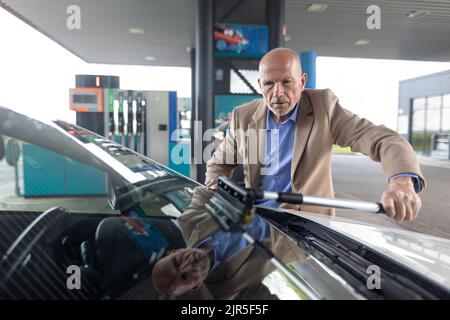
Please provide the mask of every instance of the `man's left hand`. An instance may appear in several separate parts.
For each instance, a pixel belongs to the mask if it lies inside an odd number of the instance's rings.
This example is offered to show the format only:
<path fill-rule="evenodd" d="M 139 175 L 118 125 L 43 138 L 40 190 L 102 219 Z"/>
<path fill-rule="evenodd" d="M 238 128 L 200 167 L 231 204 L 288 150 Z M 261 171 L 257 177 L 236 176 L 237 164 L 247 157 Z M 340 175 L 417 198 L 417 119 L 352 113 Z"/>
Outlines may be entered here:
<path fill-rule="evenodd" d="M 387 215 L 397 221 L 411 221 L 416 219 L 422 204 L 420 198 L 415 191 L 413 182 L 411 177 L 396 177 L 398 178 L 391 179 L 389 183 L 389 190 L 384 192 L 381 199 L 381 202 Z"/>

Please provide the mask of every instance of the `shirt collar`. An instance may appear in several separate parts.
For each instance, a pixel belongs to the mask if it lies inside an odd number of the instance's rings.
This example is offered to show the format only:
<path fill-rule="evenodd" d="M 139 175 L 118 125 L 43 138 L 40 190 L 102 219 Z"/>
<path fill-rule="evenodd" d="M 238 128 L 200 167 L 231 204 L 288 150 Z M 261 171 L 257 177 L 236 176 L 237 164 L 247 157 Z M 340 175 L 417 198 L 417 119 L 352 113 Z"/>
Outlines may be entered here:
<path fill-rule="evenodd" d="M 296 122 L 298 112 L 300 108 L 300 100 L 296 105 L 294 109 L 294 110 L 290 116 L 290 117 L 280 124 L 278 126 L 286 123 L 289 121 Z M 274 119 L 270 116 L 271 112 L 269 108 L 267 114 L 266 119 L 266 128 L 268 129 L 273 128 L 278 125 L 276 124 Z"/>

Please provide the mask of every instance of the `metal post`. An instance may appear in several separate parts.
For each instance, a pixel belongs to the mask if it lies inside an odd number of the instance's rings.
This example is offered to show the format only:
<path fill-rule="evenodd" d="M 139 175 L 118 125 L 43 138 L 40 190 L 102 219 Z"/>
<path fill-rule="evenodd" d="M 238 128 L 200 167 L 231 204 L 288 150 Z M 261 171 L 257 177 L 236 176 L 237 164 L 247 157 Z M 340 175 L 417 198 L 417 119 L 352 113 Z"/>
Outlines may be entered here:
<path fill-rule="evenodd" d="M 269 49 L 271 49 L 284 46 L 284 37 L 283 30 L 285 27 L 285 0 L 266 0 L 266 23 L 269 28 Z"/>
<path fill-rule="evenodd" d="M 308 75 L 308 79 L 306 84 L 306 88 L 309 88 L 314 89 L 316 86 L 316 64 L 317 52 L 315 51 L 308 51 L 306 52 L 302 52 L 300 55 L 301 64 L 302 68 L 302 72 L 306 73 Z"/>
<path fill-rule="evenodd" d="M 15 173 L 15 192 L 16 196 L 20 197 L 21 195 L 19 184 L 19 179 L 18 164 L 16 164 L 14 165 Z"/>
<path fill-rule="evenodd" d="M 214 20 L 214 0 L 197 0 L 196 47 L 195 74 L 195 121 L 201 121 L 202 127 L 202 134 L 206 130 L 213 128 L 214 106 L 214 76 L 213 50 L 214 46 L 213 40 Z M 196 180 L 200 182 L 204 182 L 206 171 L 206 161 L 209 159 L 203 159 L 203 151 L 211 141 L 203 141 L 202 135 L 199 136 L 199 132 L 194 132 L 193 149 L 198 144 L 202 145 L 201 159 L 196 159 L 197 167 Z"/>
<path fill-rule="evenodd" d="M 450 133 L 448 136 L 447 134 L 447 138 L 448 144 L 447 142 L 448 154 L 448 160 L 450 160 Z"/>
<path fill-rule="evenodd" d="M 194 154 L 194 142 L 195 144 L 194 137 L 194 121 L 196 118 L 196 82 L 196 65 L 195 61 L 196 57 L 196 50 L 195 48 L 191 48 L 190 54 L 191 72 L 191 110 L 190 133 L 191 155 L 191 164 L 195 162 L 193 162 Z M 191 166 L 191 170 L 192 168 L 192 164 Z M 191 174 L 191 178 L 193 177 Z"/>

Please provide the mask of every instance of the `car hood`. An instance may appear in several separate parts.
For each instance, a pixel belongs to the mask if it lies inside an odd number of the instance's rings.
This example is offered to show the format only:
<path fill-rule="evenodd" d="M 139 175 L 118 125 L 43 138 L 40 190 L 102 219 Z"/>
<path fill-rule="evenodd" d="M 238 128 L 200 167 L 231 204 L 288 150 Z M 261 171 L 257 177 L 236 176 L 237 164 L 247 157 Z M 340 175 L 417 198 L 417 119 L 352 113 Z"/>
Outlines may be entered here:
<path fill-rule="evenodd" d="M 301 217 L 310 220 L 352 239 L 405 266 L 427 277 L 438 284 L 450 290 L 450 240 L 410 231 L 406 230 L 384 227 L 348 219 L 336 217 L 332 217 L 309 213 L 290 210 L 281 210 L 281 211 Z"/>

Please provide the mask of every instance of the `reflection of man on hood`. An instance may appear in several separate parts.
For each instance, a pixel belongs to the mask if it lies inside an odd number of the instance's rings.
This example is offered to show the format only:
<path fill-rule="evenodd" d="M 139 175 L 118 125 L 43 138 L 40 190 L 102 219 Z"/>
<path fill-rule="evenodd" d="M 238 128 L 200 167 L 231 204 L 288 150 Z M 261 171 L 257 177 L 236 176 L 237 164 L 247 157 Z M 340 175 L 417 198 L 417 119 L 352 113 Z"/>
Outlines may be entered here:
<path fill-rule="evenodd" d="M 190 292 L 195 292 L 207 278 L 213 278 L 213 275 L 219 275 L 222 281 L 221 287 L 229 285 L 228 291 L 239 291 L 232 282 L 228 282 L 228 274 L 235 274 L 234 269 L 243 264 L 248 264 L 247 259 L 253 256 L 249 253 L 254 249 L 249 247 L 247 242 L 240 233 L 231 233 L 220 230 L 217 224 L 206 210 L 205 203 L 215 194 L 205 187 L 196 187 L 191 204 L 179 219 L 184 238 L 190 247 L 169 252 L 167 256 L 156 263 L 153 270 L 153 281 L 162 293 L 168 296 L 174 296 Z M 256 214 L 247 227 L 247 232 L 255 238 L 261 241 L 273 242 L 272 226 L 265 220 Z M 241 281 L 247 285 L 259 285 L 263 278 L 274 268 L 265 268 L 261 266 L 261 270 L 266 270 L 261 277 L 256 277 L 248 283 Z M 230 296 L 215 295 L 220 298 L 230 298 Z M 258 261 L 263 257 L 259 254 Z"/>
<path fill-rule="evenodd" d="M 210 258 L 207 250 L 196 248 L 183 248 L 181 249 L 169 251 L 165 257 L 160 260 L 154 265 L 152 275 L 154 284 L 165 296 L 173 297 L 187 293 L 193 293 L 199 289 L 208 275 L 210 267 Z"/>
<path fill-rule="evenodd" d="M 195 292 L 201 285 L 208 275 L 212 271 L 223 262 L 239 252 L 248 245 L 246 241 L 240 233 L 230 233 L 219 230 L 215 230 L 212 234 L 194 245 L 194 247 L 169 251 L 166 257 L 156 263 L 153 270 L 153 278 L 154 282 L 161 292 L 169 296 L 175 296 L 189 292 Z M 199 187 L 195 189 L 192 201 L 185 214 L 194 214 L 201 215 L 206 213 L 205 204 L 213 195 L 213 192 L 204 187 Z M 248 233 L 258 240 L 262 240 L 270 234 L 270 230 L 268 222 L 256 215 L 248 226 Z"/>

